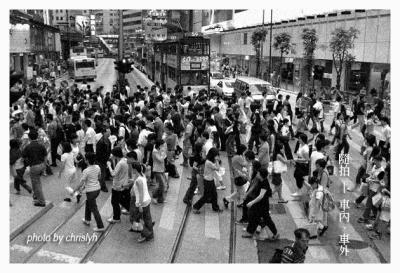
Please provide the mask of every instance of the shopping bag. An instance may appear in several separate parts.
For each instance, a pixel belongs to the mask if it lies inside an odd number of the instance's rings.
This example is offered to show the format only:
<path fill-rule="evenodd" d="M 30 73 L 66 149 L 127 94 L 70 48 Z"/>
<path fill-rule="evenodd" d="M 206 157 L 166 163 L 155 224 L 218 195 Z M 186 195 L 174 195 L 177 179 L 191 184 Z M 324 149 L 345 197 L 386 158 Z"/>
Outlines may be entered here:
<path fill-rule="evenodd" d="M 273 172 L 276 173 L 282 173 L 287 172 L 288 169 L 286 164 L 279 160 L 277 160 L 273 162 Z"/>

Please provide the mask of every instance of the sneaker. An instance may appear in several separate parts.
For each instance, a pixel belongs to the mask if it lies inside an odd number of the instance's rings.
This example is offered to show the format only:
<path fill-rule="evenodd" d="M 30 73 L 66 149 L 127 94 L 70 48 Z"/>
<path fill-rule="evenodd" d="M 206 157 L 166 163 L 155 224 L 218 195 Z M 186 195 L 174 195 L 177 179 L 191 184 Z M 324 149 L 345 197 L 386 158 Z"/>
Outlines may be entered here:
<path fill-rule="evenodd" d="M 365 225 L 366 229 L 371 230 L 373 230 L 373 225 L 371 224 L 367 224 Z"/>
<path fill-rule="evenodd" d="M 200 214 L 200 211 L 195 209 L 193 209 L 193 213 L 196 214 Z"/>
<path fill-rule="evenodd" d="M 283 199 L 279 200 L 278 199 L 278 203 L 288 203 L 288 201 Z"/>
<path fill-rule="evenodd" d="M 225 208 L 228 208 L 229 204 L 229 202 L 224 196 L 223 201 Z"/>
<path fill-rule="evenodd" d="M 87 225 L 88 227 L 90 225 L 90 221 L 87 221 L 87 220 L 83 218 L 82 220 L 83 224 Z"/>
<path fill-rule="evenodd" d="M 147 238 L 145 237 L 140 236 L 137 240 L 138 243 L 141 243 L 152 240 L 154 237 Z"/>
<path fill-rule="evenodd" d="M 368 220 L 363 218 L 364 217 L 360 217 L 357 221 L 359 223 L 368 223 Z"/>
<path fill-rule="evenodd" d="M 109 192 L 108 191 L 107 187 L 103 187 L 105 188 L 101 188 L 101 191 L 105 192 Z"/>
<path fill-rule="evenodd" d="M 296 197 L 300 196 L 300 193 L 296 192 L 292 194 L 291 195 L 291 196 Z"/>
<path fill-rule="evenodd" d="M 116 220 L 111 217 L 112 218 L 107 219 L 107 222 L 114 224 L 115 223 L 120 223 L 121 222 L 120 218 L 119 220 Z"/>
<path fill-rule="evenodd" d="M 247 225 L 248 223 L 249 222 L 242 219 L 240 219 L 240 220 L 235 222 L 236 224 Z"/>
<path fill-rule="evenodd" d="M 103 228 L 94 227 L 96 228 L 93 228 L 93 231 L 96 232 L 104 232 L 105 230 L 104 226 Z"/>
<path fill-rule="evenodd" d="M 194 193 L 196 195 L 200 194 L 199 193 L 199 189 L 198 191 L 197 187 Z"/>
<path fill-rule="evenodd" d="M 20 195 L 21 193 L 20 189 L 19 191 L 15 191 L 16 196 L 17 195 Z"/>
<path fill-rule="evenodd" d="M 71 202 L 71 199 L 69 198 L 65 198 L 64 201 L 67 202 Z"/>
<path fill-rule="evenodd" d="M 225 190 L 226 188 L 226 186 L 225 186 L 221 185 L 223 186 L 219 186 L 215 189 L 220 190 Z"/>
<path fill-rule="evenodd" d="M 123 208 L 122 210 L 121 208 L 121 214 L 128 215 L 129 213 L 129 211 Z"/>
<path fill-rule="evenodd" d="M 253 234 L 251 234 L 247 232 L 241 236 L 243 237 L 241 238 L 253 238 Z"/>
<path fill-rule="evenodd" d="M 76 197 L 77 203 L 79 203 L 81 198 L 81 196 L 79 193 Z"/>
<path fill-rule="evenodd" d="M 39 207 L 44 207 L 47 205 L 44 203 L 38 203 L 36 202 L 32 205 Z"/>

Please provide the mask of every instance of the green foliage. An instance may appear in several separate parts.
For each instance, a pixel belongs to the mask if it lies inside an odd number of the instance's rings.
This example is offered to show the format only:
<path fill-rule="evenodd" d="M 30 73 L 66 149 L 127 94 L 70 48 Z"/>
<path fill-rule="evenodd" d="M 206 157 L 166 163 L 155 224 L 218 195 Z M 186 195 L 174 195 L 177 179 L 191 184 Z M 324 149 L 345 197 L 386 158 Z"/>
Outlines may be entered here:
<path fill-rule="evenodd" d="M 253 46 L 256 53 L 256 76 L 258 76 L 260 71 L 260 58 L 261 52 L 260 54 L 261 48 L 261 42 L 265 42 L 265 38 L 268 32 L 266 29 L 262 28 L 257 28 L 253 33 L 251 37 L 251 43 Z"/>
<path fill-rule="evenodd" d="M 312 67 L 313 67 L 314 56 L 314 52 L 317 46 L 318 37 L 317 37 L 315 29 L 304 28 L 302 32 L 301 37 L 303 41 L 304 52 L 304 56 L 306 63 L 305 69 L 307 73 L 307 80 L 310 80 L 311 76 Z"/>
<path fill-rule="evenodd" d="M 273 44 L 273 47 L 281 52 L 281 57 L 284 53 L 285 55 L 289 54 L 289 53 L 292 48 L 291 39 L 291 35 L 287 33 L 284 32 L 279 34 L 274 37 L 275 40 Z"/>
<path fill-rule="evenodd" d="M 359 33 L 360 32 L 356 29 L 352 27 L 347 30 L 343 28 L 338 28 L 334 30 L 331 34 L 331 39 L 329 43 L 329 47 L 332 53 L 334 66 L 337 74 L 337 88 L 340 89 L 340 83 L 343 67 L 343 65 L 348 65 L 355 61 L 355 56 L 351 55 L 350 51 L 354 46 L 354 42 L 358 37 Z"/>

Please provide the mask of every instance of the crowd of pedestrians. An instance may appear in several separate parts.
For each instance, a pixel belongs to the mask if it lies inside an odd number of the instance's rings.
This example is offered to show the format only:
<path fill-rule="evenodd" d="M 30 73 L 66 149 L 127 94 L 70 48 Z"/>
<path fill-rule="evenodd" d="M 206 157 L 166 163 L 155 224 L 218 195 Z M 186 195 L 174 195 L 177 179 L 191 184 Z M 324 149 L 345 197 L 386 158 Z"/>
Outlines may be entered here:
<path fill-rule="evenodd" d="M 355 185 L 350 191 L 360 190 L 362 195 L 355 201 L 358 207 L 366 197 L 367 201 L 363 217 L 358 220 L 380 234 L 379 222 L 390 223 L 390 127 L 388 118 L 380 115 L 379 105 L 365 104 L 362 94 L 354 103 L 351 115 L 342 102 L 341 96 L 337 95 L 333 104 L 334 118 L 330 128 L 323 128 L 326 114 L 322 100 L 314 94 L 304 96 L 299 92 L 293 110 L 289 101 L 291 97 L 279 94 L 273 104 L 254 101 L 249 92 L 236 99 L 228 100 L 204 90 L 197 92 L 183 92 L 182 88 L 162 90 L 157 83 L 150 88 L 140 86 L 119 88 L 114 85 L 113 90 L 93 89 L 87 83 L 62 84 L 58 89 L 54 83 L 34 82 L 24 87 L 24 95 L 12 103 L 10 113 L 10 168 L 16 193 L 20 193 L 20 186 L 33 195 L 33 205 L 46 206 L 45 192 L 41 184 L 41 175 L 54 175 L 52 167 L 60 166 L 58 175 L 65 185 L 65 202 L 80 202 L 82 193 L 86 193 L 86 206 L 83 224 L 90 225 L 92 213 L 97 224 L 96 231 L 104 231 L 104 225 L 96 203 L 96 198 L 103 192 L 111 191 L 111 201 L 113 216 L 107 220 L 111 223 L 121 223 L 121 214 L 130 214 L 131 231 L 140 232 L 139 242 L 149 241 L 154 237 L 151 204 L 165 204 L 170 180 L 179 177 L 176 165 L 181 152 L 183 157 L 182 167 L 191 169 L 190 181 L 183 202 L 193 207 L 193 213 L 200 214 L 203 204 L 210 203 L 214 212 L 221 212 L 220 200 L 226 208 L 232 203 L 243 210 L 239 223 L 245 225 L 243 237 L 252 238 L 260 231 L 259 238 L 267 238 L 267 228 L 272 232 L 272 239 L 279 239 L 279 233 L 270 215 L 270 199 L 276 193 L 279 203 L 287 203 L 282 194 L 282 185 L 289 167 L 294 169 L 294 177 L 298 191 L 292 196 L 302 201 L 310 222 L 317 226 L 319 237 L 328 229 L 328 213 L 332 208 L 330 186 L 333 166 L 349 153 L 349 122 L 353 119 L 352 128 L 359 127 L 364 139 L 361 151 L 364 161 L 358 173 Z M 225 171 L 221 159 L 220 151 L 226 151 L 230 159 L 235 191 L 219 200 L 217 192 L 226 189 L 222 177 Z M 376 123 L 382 124 L 384 139 L 378 141 L 373 134 Z M 310 235 L 302 229 L 296 236 L 299 240 Z M 28 168 L 32 187 L 23 178 Z M 112 180 L 111 190 L 107 188 L 107 180 Z M 200 197 L 193 203 L 196 193 Z"/>

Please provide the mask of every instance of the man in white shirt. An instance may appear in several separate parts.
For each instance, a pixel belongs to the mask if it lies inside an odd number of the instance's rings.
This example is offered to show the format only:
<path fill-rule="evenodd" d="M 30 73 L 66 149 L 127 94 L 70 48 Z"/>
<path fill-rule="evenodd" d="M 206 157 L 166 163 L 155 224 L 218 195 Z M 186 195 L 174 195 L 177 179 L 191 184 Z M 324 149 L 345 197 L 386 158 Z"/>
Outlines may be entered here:
<path fill-rule="evenodd" d="M 244 92 L 240 95 L 242 96 L 238 99 L 238 104 L 240 108 L 241 111 L 244 112 L 245 112 L 245 101 L 246 95 Z"/>
<path fill-rule="evenodd" d="M 317 150 L 312 152 L 310 157 L 311 169 L 310 176 L 316 168 L 316 164 L 315 164 L 318 159 L 325 159 L 325 156 L 323 152 L 323 148 L 325 147 L 325 141 L 318 141 L 315 143 L 316 149 Z"/>
<path fill-rule="evenodd" d="M 204 159 L 205 159 L 209 151 L 213 146 L 213 140 L 210 136 L 208 132 L 203 132 L 202 136 L 206 139 L 206 141 L 203 146 L 202 151 L 202 155 Z"/>
<path fill-rule="evenodd" d="M 85 136 L 83 142 L 85 145 L 85 151 L 86 153 L 91 152 L 95 152 L 96 140 L 96 134 L 95 130 L 91 127 L 91 121 L 88 119 L 86 119 L 83 125 L 83 128 L 85 132 Z"/>
<path fill-rule="evenodd" d="M 383 117 L 382 116 L 381 121 L 383 128 L 383 139 L 379 144 L 382 150 L 382 156 L 388 161 L 390 157 L 389 151 L 390 147 L 391 139 L 391 129 L 389 125 L 389 120 L 387 117 Z"/>

